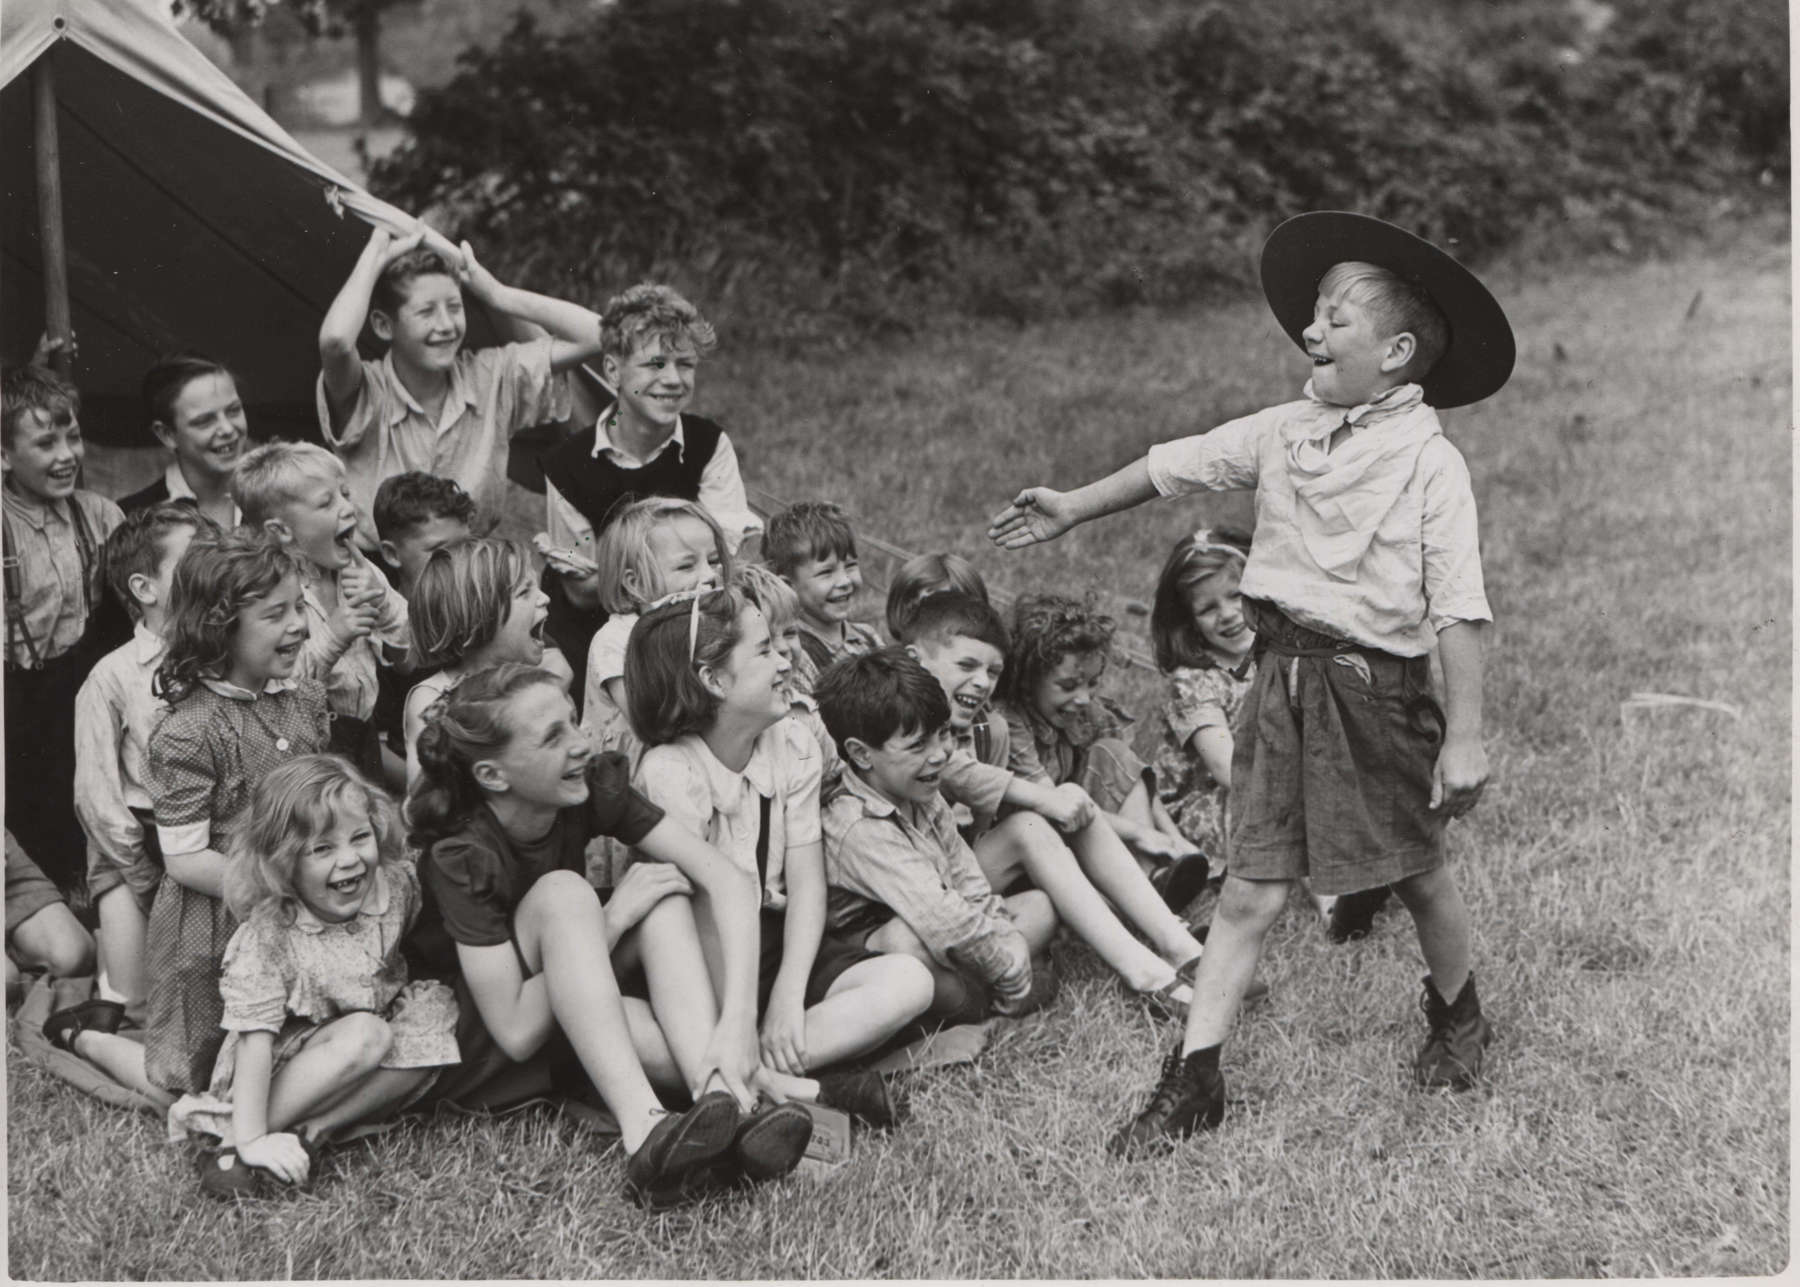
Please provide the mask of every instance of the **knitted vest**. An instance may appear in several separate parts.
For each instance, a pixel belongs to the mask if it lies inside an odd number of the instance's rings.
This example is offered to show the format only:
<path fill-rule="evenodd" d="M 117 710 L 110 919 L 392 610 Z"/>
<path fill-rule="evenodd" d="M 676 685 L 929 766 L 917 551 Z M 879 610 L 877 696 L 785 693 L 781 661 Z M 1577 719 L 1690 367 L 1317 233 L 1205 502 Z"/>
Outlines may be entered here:
<path fill-rule="evenodd" d="M 716 424 L 698 416 L 682 415 L 684 446 L 680 452 L 667 449 L 639 470 L 622 468 L 605 455 L 594 455 L 592 430 L 565 439 L 540 457 L 545 478 L 599 532 L 618 509 L 635 500 L 657 495 L 697 501 L 703 472 L 713 456 L 724 431 Z"/>

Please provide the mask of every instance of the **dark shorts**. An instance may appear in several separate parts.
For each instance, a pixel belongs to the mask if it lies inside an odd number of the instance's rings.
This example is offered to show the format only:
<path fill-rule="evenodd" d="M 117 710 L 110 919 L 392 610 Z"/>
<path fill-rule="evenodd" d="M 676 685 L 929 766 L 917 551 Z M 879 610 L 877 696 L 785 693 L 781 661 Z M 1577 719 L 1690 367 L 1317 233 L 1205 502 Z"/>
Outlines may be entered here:
<path fill-rule="evenodd" d="M 99 853 L 90 843 L 88 857 L 87 886 L 91 902 L 97 904 L 103 896 L 122 886 L 130 886 L 142 915 L 148 917 L 162 876 L 163 869 L 159 838 L 151 811 L 132 809 L 143 830 L 145 856 L 129 868 L 121 867 Z"/>
<path fill-rule="evenodd" d="M 486 1028 L 465 981 L 459 976 L 454 983 L 459 1012 L 456 1034 L 462 1062 L 445 1068 L 417 1106 L 424 1109 L 445 1102 L 467 1110 L 503 1111 L 540 1097 L 582 1097 L 588 1093 L 585 1073 L 561 1029 L 554 1027 L 545 1045 L 524 1061 L 515 1061 L 503 1051 Z"/>
<path fill-rule="evenodd" d="M 55 884 L 47 878 L 27 854 L 22 846 L 9 835 L 5 845 L 4 899 L 5 903 L 5 934 L 9 940 L 18 927 L 47 907 L 64 901 Z"/>
<path fill-rule="evenodd" d="M 1267 604 L 1244 601 L 1258 640 L 1256 674 L 1239 716 L 1233 765 L 1229 863 L 1232 874 L 1251 880 L 1289 880 L 1307 876 L 1316 895 L 1340 895 L 1383 885 L 1439 867 L 1444 860 L 1443 818 L 1428 810 L 1433 772 L 1444 733 L 1444 714 L 1430 691 L 1428 657 L 1402 658 L 1317 634 L 1295 624 Z"/>
<path fill-rule="evenodd" d="M 881 955 L 862 946 L 867 931 L 853 936 L 827 929 L 822 935 L 806 987 L 804 1001 L 809 1008 L 823 1000 L 838 978 L 855 965 Z M 782 957 L 785 914 L 782 910 L 764 908 L 761 912 L 761 932 L 758 986 L 758 1015 L 766 1010 Z"/>

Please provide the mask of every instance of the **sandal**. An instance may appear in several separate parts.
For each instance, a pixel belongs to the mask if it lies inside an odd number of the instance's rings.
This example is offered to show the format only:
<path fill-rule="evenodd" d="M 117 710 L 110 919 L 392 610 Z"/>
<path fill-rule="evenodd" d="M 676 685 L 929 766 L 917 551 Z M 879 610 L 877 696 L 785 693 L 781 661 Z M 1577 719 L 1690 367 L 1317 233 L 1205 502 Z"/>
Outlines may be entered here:
<path fill-rule="evenodd" d="M 199 1185 L 201 1193 L 206 1196 L 223 1200 L 232 1200 L 257 1196 L 259 1189 L 259 1181 L 255 1169 L 243 1163 L 233 1147 L 202 1153 L 198 1163 Z"/>
<path fill-rule="evenodd" d="M 44 1036 L 54 1048 L 74 1054 L 74 1040 L 81 1032 L 116 1033 L 125 1021 L 125 1007 L 120 1003 L 99 998 L 90 999 L 52 1013 L 45 1021 L 42 1030 Z"/>

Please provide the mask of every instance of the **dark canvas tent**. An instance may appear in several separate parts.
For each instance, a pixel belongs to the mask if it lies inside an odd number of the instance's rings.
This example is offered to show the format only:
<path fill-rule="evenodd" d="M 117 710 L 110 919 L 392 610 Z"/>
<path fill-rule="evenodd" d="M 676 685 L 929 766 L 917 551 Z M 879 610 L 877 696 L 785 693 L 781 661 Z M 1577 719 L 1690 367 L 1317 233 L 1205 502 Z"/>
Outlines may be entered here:
<path fill-rule="evenodd" d="M 318 324 L 376 222 L 406 231 L 413 218 L 372 196 L 307 152 L 145 0 L 6 0 L 0 14 L 0 353 L 14 362 L 28 354 L 45 323 L 43 246 L 37 204 L 34 83 L 47 63 L 54 92 L 70 300 L 79 349 L 73 374 L 84 395 L 83 426 L 90 438 L 119 445 L 148 443 L 137 393 L 144 372 L 160 354 L 194 347 L 236 371 L 256 436 L 317 437 L 313 406 Z M 492 343 L 492 327 L 472 316 L 470 343 Z"/>

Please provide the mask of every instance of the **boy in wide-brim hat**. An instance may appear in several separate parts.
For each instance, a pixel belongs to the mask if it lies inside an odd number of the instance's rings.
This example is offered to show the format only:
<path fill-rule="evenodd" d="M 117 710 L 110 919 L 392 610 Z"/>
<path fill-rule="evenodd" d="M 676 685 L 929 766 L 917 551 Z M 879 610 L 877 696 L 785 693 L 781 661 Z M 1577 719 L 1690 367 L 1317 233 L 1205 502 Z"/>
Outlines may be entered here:
<path fill-rule="evenodd" d="M 1218 1125 L 1226 1106 L 1218 1054 L 1292 881 L 1307 876 L 1316 894 L 1346 894 L 1391 884 L 1413 917 L 1429 973 L 1424 982 L 1429 1035 L 1414 1064 L 1420 1086 L 1466 1089 L 1477 1079 L 1490 1035 L 1470 971 L 1469 915 L 1444 861 L 1443 825 L 1475 805 L 1489 772 L 1480 736 L 1483 628 L 1491 618 L 1483 587 L 1474 501 L 1463 456 L 1443 437 L 1435 408 L 1467 405 L 1497 392 L 1511 373 L 1515 346 L 1503 311 L 1471 273 L 1435 247 L 1385 222 L 1352 214 L 1322 211 L 1287 220 L 1264 244 L 1263 288 L 1281 325 L 1313 362 L 1304 397 L 1152 449 L 1126 468 L 1070 493 L 1030 487 L 994 519 L 989 537 L 1009 550 L 1053 539 L 1075 525 L 1152 499 L 1203 489 L 1256 489 L 1256 536 L 1240 586 L 1256 636 L 1257 674 L 1240 716 L 1231 784 L 1230 868 L 1196 979 L 1185 1038 L 1165 1061 L 1160 1084 L 1145 1110 L 1113 1140 L 1114 1151 L 1129 1152 Z M 1428 654 L 1436 644 L 1445 680 L 1443 707 L 1431 695 Z"/>

